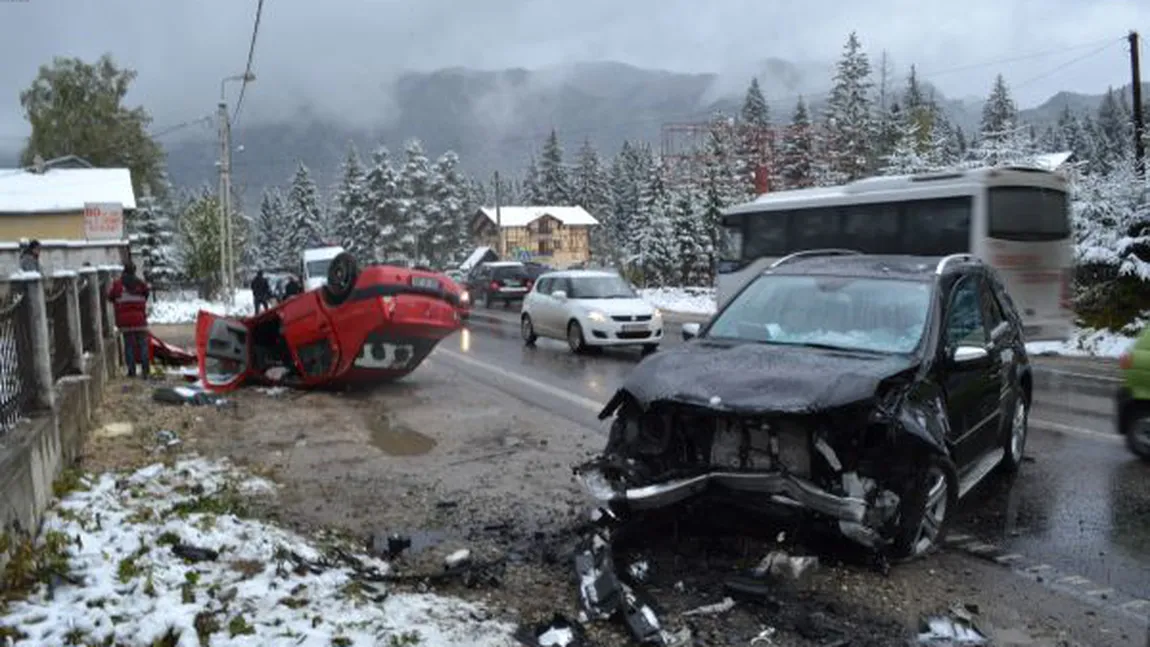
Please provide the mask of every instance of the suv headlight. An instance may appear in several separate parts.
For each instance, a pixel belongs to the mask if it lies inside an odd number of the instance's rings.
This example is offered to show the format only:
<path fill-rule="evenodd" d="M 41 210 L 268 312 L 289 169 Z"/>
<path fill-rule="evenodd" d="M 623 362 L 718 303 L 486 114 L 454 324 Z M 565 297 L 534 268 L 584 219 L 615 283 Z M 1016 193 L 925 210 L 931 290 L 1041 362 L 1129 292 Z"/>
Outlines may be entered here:
<path fill-rule="evenodd" d="M 607 321 L 607 317 L 604 313 L 597 311 L 590 311 L 588 314 L 588 319 L 592 321 L 601 323 Z"/>
<path fill-rule="evenodd" d="M 470 297 L 469 292 L 465 290 L 461 294 L 460 299 L 461 303 L 466 304 L 470 302 Z"/>

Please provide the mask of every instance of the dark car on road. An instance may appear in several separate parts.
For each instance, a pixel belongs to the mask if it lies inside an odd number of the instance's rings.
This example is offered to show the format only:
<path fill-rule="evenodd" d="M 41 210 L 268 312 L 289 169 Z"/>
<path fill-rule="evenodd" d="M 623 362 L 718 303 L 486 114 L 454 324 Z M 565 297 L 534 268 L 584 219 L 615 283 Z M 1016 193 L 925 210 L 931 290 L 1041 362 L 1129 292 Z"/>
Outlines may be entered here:
<path fill-rule="evenodd" d="M 481 304 L 488 309 L 501 302 L 506 308 L 511 302 L 521 302 L 532 287 L 534 280 L 523 263 L 511 261 L 482 263 L 468 278 L 467 290 L 473 303 Z"/>
<path fill-rule="evenodd" d="M 998 467 L 1012 473 L 1022 464 L 1033 382 L 1019 315 L 995 270 L 969 254 L 940 258 L 862 255 L 827 250 L 801 253 L 782 259 L 743 288 L 706 326 L 684 325 L 685 345 L 643 359 L 601 412 L 600 419 L 614 418 L 604 454 L 576 469 L 586 488 L 605 505 L 621 512 L 665 507 L 704 494 L 722 495 L 752 506 L 789 505 L 831 523 L 840 533 L 892 559 L 917 557 L 940 544 L 957 501 Z"/>

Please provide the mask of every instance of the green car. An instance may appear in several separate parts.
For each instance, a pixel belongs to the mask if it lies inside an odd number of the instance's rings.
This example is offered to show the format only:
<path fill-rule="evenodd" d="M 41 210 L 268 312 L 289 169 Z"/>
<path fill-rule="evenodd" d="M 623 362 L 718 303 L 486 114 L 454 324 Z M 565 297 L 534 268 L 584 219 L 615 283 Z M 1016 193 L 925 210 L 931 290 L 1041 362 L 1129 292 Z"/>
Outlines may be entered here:
<path fill-rule="evenodd" d="M 1139 337 L 1135 344 L 1120 357 L 1119 364 L 1122 375 L 1122 384 L 1117 393 L 1117 417 L 1118 431 L 1126 437 L 1128 446 L 1132 452 L 1146 461 L 1150 461 L 1150 328 L 1147 328 Z"/>

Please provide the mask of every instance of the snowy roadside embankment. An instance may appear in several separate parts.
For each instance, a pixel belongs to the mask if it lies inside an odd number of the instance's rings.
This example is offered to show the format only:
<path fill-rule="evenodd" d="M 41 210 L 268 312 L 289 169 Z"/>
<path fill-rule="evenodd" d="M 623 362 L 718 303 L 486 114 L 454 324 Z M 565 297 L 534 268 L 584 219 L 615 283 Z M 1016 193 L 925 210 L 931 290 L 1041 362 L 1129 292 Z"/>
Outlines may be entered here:
<path fill-rule="evenodd" d="M 205 310 L 215 313 L 230 316 L 251 316 L 254 312 L 254 301 L 250 290 L 236 290 L 234 304 L 230 305 L 220 302 L 208 301 L 196 298 L 181 300 L 173 299 L 161 294 L 158 299 L 149 304 L 149 323 L 160 325 L 195 323 L 199 310 Z"/>
<path fill-rule="evenodd" d="M 127 476 L 107 473 L 90 479 L 48 511 L 41 543 L 66 551 L 67 573 L 52 579 L 52 586 L 39 585 L 26 599 L 12 602 L 0 616 L 0 636 L 16 634 L 15 644 L 113 644 L 145 647 L 166 636 L 165 644 L 183 647 L 243 645 L 360 645 L 511 646 L 513 626 L 489 620 L 485 610 L 465 601 L 431 594 L 389 593 L 360 573 L 387 574 L 388 564 L 367 556 L 346 556 L 331 564 L 322 550 L 300 536 L 267 523 L 235 516 L 252 497 L 275 495 L 273 483 L 244 475 L 227 464 L 193 458 L 168 467 L 158 463 Z"/>
<path fill-rule="evenodd" d="M 714 314 L 716 310 L 715 297 L 715 289 L 705 287 L 662 287 L 660 288 L 649 288 L 640 290 L 640 295 L 654 306 L 667 312 L 687 314 L 710 315 Z"/>
<path fill-rule="evenodd" d="M 1116 332 L 1107 330 L 1077 329 L 1070 339 L 1065 341 L 1044 341 L 1028 342 L 1026 345 L 1028 353 L 1033 356 L 1050 355 L 1073 357 L 1117 358 L 1136 342 L 1135 332 L 1128 327 L 1121 332 Z"/>

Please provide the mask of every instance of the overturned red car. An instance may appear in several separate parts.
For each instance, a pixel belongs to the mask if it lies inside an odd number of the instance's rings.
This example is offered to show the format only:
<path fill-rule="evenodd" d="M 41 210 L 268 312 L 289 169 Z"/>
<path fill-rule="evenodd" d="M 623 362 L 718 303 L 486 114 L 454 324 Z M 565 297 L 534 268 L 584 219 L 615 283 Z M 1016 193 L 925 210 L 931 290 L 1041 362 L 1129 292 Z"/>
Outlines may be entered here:
<path fill-rule="evenodd" d="M 462 291 L 451 279 L 439 273 L 384 265 L 370 265 L 360 269 L 352 255 L 343 252 L 330 263 L 325 286 L 296 295 L 257 315 L 236 320 L 201 310 L 196 323 L 196 342 L 200 376 L 206 388 L 220 393 L 247 384 L 279 385 L 303 388 L 333 387 L 389 381 L 413 372 L 440 341 L 462 327 L 459 311 Z"/>

